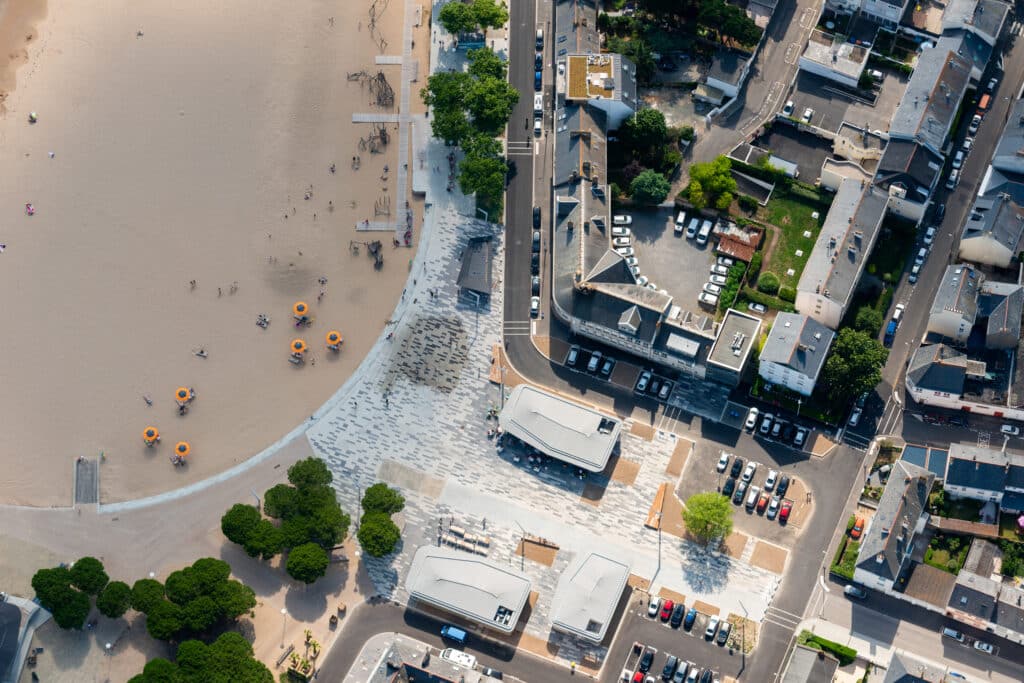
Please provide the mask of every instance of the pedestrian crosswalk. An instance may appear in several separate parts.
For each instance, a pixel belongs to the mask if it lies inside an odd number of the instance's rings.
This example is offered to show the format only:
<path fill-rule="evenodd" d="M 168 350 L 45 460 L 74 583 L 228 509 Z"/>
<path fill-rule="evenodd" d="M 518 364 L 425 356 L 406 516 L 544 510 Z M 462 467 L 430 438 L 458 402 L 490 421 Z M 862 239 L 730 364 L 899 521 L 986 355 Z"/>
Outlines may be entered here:
<path fill-rule="evenodd" d="M 795 630 L 799 625 L 802 620 L 802 617 L 793 613 L 774 606 L 769 606 L 765 612 L 764 623 L 770 623 L 790 631 Z"/>
<path fill-rule="evenodd" d="M 525 336 L 530 334 L 531 330 L 531 321 L 527 320 L 515 321 L 504 320 L 503 332 L 505 336 Z"/>
<path fill-rule="evenodd" d="M 533 152 L 533 147 L 532 142 L 527 140 L 528 141 L 509 141 L 507 144 L 507 156 L 532 156 Z"/>

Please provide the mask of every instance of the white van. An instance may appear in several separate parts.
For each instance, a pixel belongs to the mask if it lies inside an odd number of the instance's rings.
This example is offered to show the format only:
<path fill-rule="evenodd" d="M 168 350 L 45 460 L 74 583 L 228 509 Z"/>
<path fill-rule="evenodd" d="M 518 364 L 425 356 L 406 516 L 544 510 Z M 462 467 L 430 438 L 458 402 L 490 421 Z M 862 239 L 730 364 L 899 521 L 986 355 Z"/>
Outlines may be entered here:
<path fill-rule="evenodd" d="M 452 648 L 447 648 L 441 652 L 440 657 L 445 660 L 462 667 L 473 669 L 477 663 L 476 657 L 463 651 Z"/>
<path fill-rule="evenodd" d="M 680 211 L 675 221 L 674 231 L 677 235 L 683 233 L 686 223 L 686 215 L 684 211 Z"/>
<path fill-rule="evenodd" d="M 539 92 L 535 93 L 534 100 L 534 112 L 536 116 L 541 116 L 543 113 L 543 94 Z"/>
<path fill-rule="evenodd" d="M 699 232 L 696 240 L 699 245 L 706 245 L 708 241 L 713 225 L 710 220 L 704 220 Z"/>

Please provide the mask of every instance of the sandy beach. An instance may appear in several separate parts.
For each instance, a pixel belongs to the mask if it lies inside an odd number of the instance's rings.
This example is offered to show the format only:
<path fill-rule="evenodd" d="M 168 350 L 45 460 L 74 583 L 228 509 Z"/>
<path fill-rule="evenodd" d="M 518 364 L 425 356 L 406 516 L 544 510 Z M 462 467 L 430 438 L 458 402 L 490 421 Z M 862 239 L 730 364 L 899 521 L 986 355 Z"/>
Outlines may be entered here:
<path fill-rule="evenodd" d="M 374 64 L 374 55 L 396 53 L 401 43 L 404 2 L 378 0 L 375 30 L 369 30 L 369 0 L 322 0 L 261 4 L 258 11 L 242 0 L 169 5 L 151 0 L 75 3 L 68 0 L 0 0 L 0 174 L 0 311 L 0 415 L 0 502 L 43 506 L 71 504 L 74 458 L 103 456 L 100 499 L 107 502 L 136 498 L 198 481 L 256 454 L 305 419 L 352 374 L 381 332 L 404 288 L 412 249 L 394 248 L 387 232 L 356 233 L 357 222 L 395 220 L 375 213 L 375 205 L 402 206 L 396 194 L 397 123 L 383 154 L 359 148 L 359 139 L 372 133 L 372 124 L 352 124 L 353 112 L 397 112 L 400 66 Z M 361 70 L 384 73 L 396 94 L 393 108 L 379 107 L 367 87 L 345 76 Z M 384 265 L 377 271 L 364 246 L 353 254 L 349 242 L 383 240 Z M 186 416 L 179 416 L 173 393 L 178 386 L 194 387 L 197 397 Z M 297 299 L 309 302 L 314 323 L 297 331 L 290 310 Z M 289 343 L 298 336 L 310 346 L 305 365 L 288 363 Z M 193 447 L 186 467 L 173 467 L 168 458 L 179 439 Z M 324 335 L 333 328 L 345 335 L 341 354 L 327 352 Z M 143 444 L 142 429 L 150 424 L 161 430 L 162 442 L 150 450 Z M 428 39 L 423 25 L 418 52 L 424 74 Z M 413 201 L 415 247 L 422 206 Z M 411 111 L 423 111 L 414 82 Z M 266 330 L 255 325 L 259 313 L 271 319 Z"/>

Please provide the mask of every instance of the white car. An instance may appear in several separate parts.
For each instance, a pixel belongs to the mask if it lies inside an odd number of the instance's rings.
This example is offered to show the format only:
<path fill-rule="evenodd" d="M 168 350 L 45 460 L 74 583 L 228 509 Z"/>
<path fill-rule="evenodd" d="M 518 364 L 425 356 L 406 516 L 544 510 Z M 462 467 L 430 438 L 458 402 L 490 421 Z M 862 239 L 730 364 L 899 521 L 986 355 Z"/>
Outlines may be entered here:
<path fill-rule="evenodd" d="M 968 132 L 972 135 L 976 134 L 979 128 L 982 121 L 982 115 L 975 114 L 972 119 L 969 125 Z"/>
<path fill-rule="evenodd" d="M 963 150 L 958 150 L 956 153 L 952 162 L 952 169 L 958 169 L 962 167 L 965 158 L 965 154 Z"/>
<path fill-rule="evenodd" d="M 927 229 L 922 242 L 926 245 L 931 245 L 934 240 L 936 233 L 936 229 L 934 226 Z"/>
<path fill-rule="evenodd" d="M 1003 424 L 1000 430 L 1002 434 L 1013 436 L 1020 436 L 1020 430 L 1017 426 Z"/>
<path fill-rule="evenodd" d="M 960 169 L 953 169 L 950 174 L 945 184 L 946 189 L 951 190 L 955 189 L 959 183 L 960 175 Z"/>
<path fill-rule="evenodd" d="M 649 282 L 649 278 L 646 276 L 641 275 L 637 279 L 637 284 L 641 286 L 646 286 Z"/>
<path fill-rule="evenodd" d="M 661 603 L 660 598 L 651 598 L 649 603 L 647 612 L 649 617 L 656 617 L 660 611 Z"/>
<path fill-rule="evenodd" d="M 770 469 L 765 482 L 764 487 L 764 491 L 771 491 L 774 487 L 778 478 L 779 472 L 773 469 Z"/>
<path fill-rule="evenodd" d="M 756 462 L 748 463 L 741 476 L 742 481 L 749 483 L 753 478 L 756 472 L 758 466 Z"/>
<path fill-rule="evenodd" d="M 631 235 L 631 231 L 628 227 L 617 226 L 612 228 L 611 235 L 618 237 L 628 237 Z"/>
<path fill-rule="evenodd" d="M 685 227 L 686 219 L 686 215 L 684 211 L 680 211 L 675 221 L 676 231 L 681 232 Z"/>
<path fill-rule="evenodd" d="M 635 254 L 634 248 L 626 246 L 627 247 L 616 247 L 614 250 L 621 255 L 625 257 L 629 257 Z"/>
<path fill-rule="evenodd" d="M 713 638 L 718 629 L 720 622 L 720 617 L 717 615 L 713 615 L 710 620 L 706 629 L 705 634 L 705 638 L 709 639 Z"/>
<path fill-rule="evenodd" d="M 848 421 L 849 426 L 854 427 L 858 426 L 863 410 L 859 407 L 855 407 Z"/>
<path fill-rule="evenodd" d="M 775 519 L 778 513 L 780 504 L 780 497 L 776 495 L 772 497 L 769 504 L 767 509 L 766 514 L 767 519 L 771 520 Z"/>
<path fill-rule="evenodd" d="M 719 298 L 717 295 L 706 292 L 701 292 L 698 297 L 699 303 L 711 307 L 716 307 L 718 303 Z"/>
<path fill-rule="evenodd" d="M 723 289 L 718 285 L 709 282 L 704 285 L 703 290 L 705 292 L 716 295 L 716 296 L 720 294 Z"/>
<path fill-rule="evenodd" d="M 624 259 L 628 266 L 636 266 L 638 265 L 638 261 L 636 257 L 634 256 L 629 256 Z"/>
<path fill-rule="evenodd" d="M 813 109 L 808 107 L 804 111 L 801 120 L 805 123 L 810 123 L 811 120 L 814 114 L 815 113 Z"/>
<path fill-rule="evenodd" d="M 719 473 L 724 472 L 728 465 L 730 458 L 730 454 L 722 450 L 716 468 Z"/>
<path fill-rule="evenodd" d="M 727 268 L 733 266 L 735 263 L 734 259 L 724 256 L 718 256 L 716 261 L 717 265 L 726 267 Z"/>
<path fill-rule="evenodd" d="M 450 662 L 456 665 L 471 669 L 475 668 L 477 662 L 476 657 L 463 651 L 452 648 L 447 648 L 440 653 L 440 658 Z"/>
<path fill-rule="evenodd" d="M 994 646 L 984 641 L 978 640 L 973 644 L 974 649 L 984 652 L 988 654 L 993 654 L 994 650 Z"/>
<path fill-rule="evenodd" d="M 540 310 L 540 298 L 537 296 L 532 296 L 530 302 L 530 315 L 535 318 L 538 317 Z"/>
<path fill-rule="evenodd" d="M 629 269 L 632 275 L 637 279 L 640 275 L 640 270 L 638 266 L 639 265 L 630 265 Z"/>
<path fill-rule="evenodd" d="M 630 246 L 631 242 L 630 237 L 613 237 L 612 242 L 615 247 L 626 247 Z"/>
<path fill-rule="evenodd" d="M 631 225 L 632 221 L 632 215 L 614 215 L 613 218 L 613 225 L 626 226 Z"/>
<path fill-rule="evenodd" d="M 714 284 L 721 286 L 725 286 L 727 283 L 727 278 L 721 275 L 713 274 L 709 276 L 709 281 Z"/>
<path fill-rule="evenodd" d="M 719 264 L 715 263 L 710 268 L 710 272 L 713 274 L 725 276 L 728 275 L 729 269 L 724 265 Z"/>
<path fill-rule="evenodd" d="M 757 407 L 753 407 L 749 410 L 745 424 L 745 428 L 749 431 L 751 431 L 755 428 L 757 421 L 759 411 Z"/>
<path fill-rule="evenodd" d="M 782 116 L 792 116 L 795 106 L 793 101 L 789 99 L 785 104 L 782 110 Z"/>
<path fill-rule="evenodd" d="M 962 149 L 965 153 L 969 153 L 972 147 L 974 142 L 974 138 L 970 136 L 966 136 L 962 143 Z"/>

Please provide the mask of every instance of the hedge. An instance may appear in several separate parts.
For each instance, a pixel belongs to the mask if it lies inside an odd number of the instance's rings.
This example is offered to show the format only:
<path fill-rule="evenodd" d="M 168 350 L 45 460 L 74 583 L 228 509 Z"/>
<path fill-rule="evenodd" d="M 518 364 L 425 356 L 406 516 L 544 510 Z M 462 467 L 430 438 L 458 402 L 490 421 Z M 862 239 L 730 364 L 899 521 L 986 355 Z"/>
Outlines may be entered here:
<path fill-rule="evenodd" d="M 784 301 L 791 303 L 795 303 L 796 296 L 796 292 L 794 288 L 790 286 L 781 286 L 778 293 L 778 297 Z"/>
<path fill-rule="evenodd" d="M 763 293 L 749 287 L 745 287 L 742 291 L 742 297 L 749 301 L 762 304 L 770 308 L 785 312 L 795 312 L 795 308 L 790 304 L 778 298 Z"/>
<path fill-rule="evenodd" d="M 758 277 L 757 286 L 758 291 L 771 295 L 776 294 L 779 290 L 780 281 L 777 275 L 767 270 Z"/>
<path fill-rule="evenodd" d="M 838 659 L 841 666 L 846 666 L 854 662 L 857 656 L 857 651 L 849 647 L 820 637 L 821 636 L 813 635 L 806 642 L 812 646 L 817 646 L 822 650 L 834 655 Z"/>

